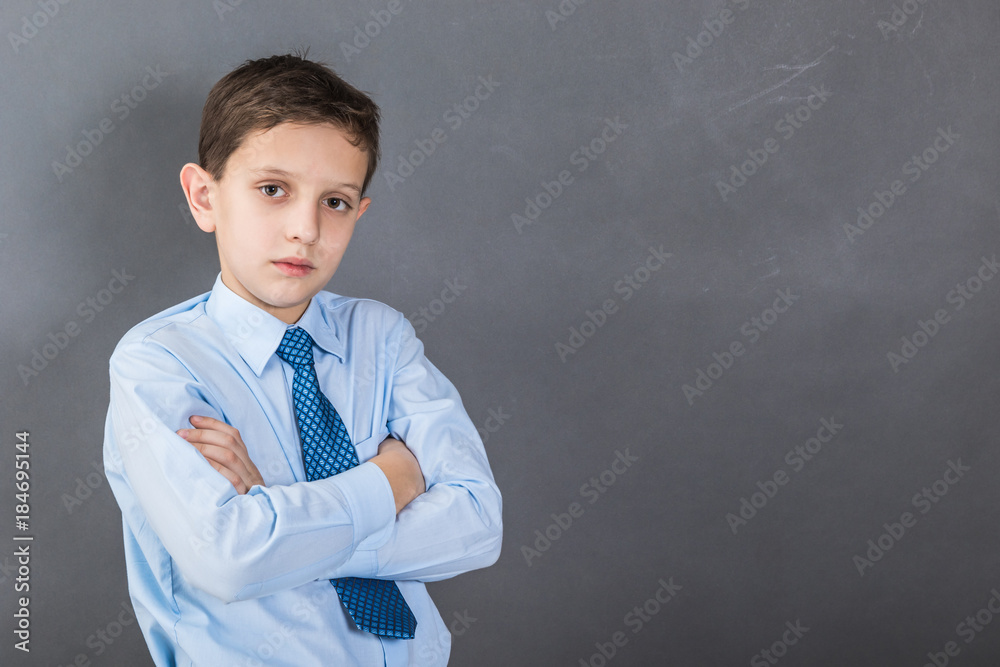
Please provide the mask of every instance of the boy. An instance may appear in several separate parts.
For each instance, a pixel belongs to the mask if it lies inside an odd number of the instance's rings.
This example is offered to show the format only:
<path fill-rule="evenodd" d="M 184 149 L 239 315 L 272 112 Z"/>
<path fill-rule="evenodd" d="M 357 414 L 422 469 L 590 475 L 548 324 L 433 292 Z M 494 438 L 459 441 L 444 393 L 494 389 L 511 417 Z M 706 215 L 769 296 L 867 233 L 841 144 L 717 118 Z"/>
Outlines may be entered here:
<path fill-rule="evenodd" d="M 216 235 L 221 271 L 212 290 L 141 322 L 124 336 L 110 360 L 111 393 L 104 449 L 107 477 L 122 511 L 129 591 L 139 622 L 156 665 L 442 665 L 447 663 L 451 638 L 423 584 L 494 563 L 500 553 L 502 504 L 480 440 L 453 385 L 426 359 L 412 327 L 400 313 L 375 301 L 337 296 L 322 290 L 337 269 L 358 220 L 371 202 L 364 195 L 379 160 L 378 106 L 325 67 L 290 54 L 247 62 L 214 85 L 203 111 L 198 164 L 185 164 L 179 177 L 198 227 Z"/>

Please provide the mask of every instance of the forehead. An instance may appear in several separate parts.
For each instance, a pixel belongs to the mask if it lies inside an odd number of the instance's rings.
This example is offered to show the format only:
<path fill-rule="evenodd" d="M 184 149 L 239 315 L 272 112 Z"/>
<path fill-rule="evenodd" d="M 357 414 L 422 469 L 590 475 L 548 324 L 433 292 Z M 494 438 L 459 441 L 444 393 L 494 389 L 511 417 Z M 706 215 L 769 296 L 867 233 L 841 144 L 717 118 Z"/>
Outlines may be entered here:
<path fill-rule="evenodd" d="M 312 179 L 325 180 L 330 178 L 356 180 L 359 188 L 364 178 L 368 162 L 367 153 L 352 144 L 348 134 L 340 128 L 331 124 L 306 124 L 285 122 L 268 129 L 250 133 L 231 156 L 230 163 L 234 170 L 248 174 L 279 171 L 306 180 Z"/>

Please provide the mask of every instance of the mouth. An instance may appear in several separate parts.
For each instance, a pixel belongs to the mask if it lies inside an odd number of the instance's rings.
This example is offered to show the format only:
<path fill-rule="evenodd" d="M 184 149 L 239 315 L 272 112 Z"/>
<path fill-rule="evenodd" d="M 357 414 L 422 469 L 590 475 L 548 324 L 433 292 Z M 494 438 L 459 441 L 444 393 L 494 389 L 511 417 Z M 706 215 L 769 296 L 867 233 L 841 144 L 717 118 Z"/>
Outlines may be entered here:
<path fill-rule="evenodd" d="M 273 263 L 280 272 L 292 277 L 302 277 L 307 275 L 312 272 L 315 268 L 312 263 L 303 258 L 293 257 L 288 257 L 273 261 Z"/>

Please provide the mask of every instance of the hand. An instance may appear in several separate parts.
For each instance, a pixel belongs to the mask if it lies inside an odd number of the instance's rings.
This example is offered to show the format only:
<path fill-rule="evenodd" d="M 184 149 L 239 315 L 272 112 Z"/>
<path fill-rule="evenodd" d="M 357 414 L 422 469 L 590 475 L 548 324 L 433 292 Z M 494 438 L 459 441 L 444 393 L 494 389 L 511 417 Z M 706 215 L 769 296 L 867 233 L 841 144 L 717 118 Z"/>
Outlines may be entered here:
<path fill-rule="evenodd" d="M 377 455 L 369 460 L 379 466 L 388 479 L 393 492 L 397 514 L 414 499 L 426 490 L 423 475 L 416 458 L 403 442 L 389 437 L 379 445 Z"/>
<path fill-rule="evenodd" d="M 253 485 L 265 486 L 263 478 L 249 456 L 246 448 L 237 429 L 216 419 L 196 415 L 189 418 L 196 429 L 180 429 L 177 434 L 193 445 L 215 469 L 230 481 L 239 494 L 246 494 Z"/>

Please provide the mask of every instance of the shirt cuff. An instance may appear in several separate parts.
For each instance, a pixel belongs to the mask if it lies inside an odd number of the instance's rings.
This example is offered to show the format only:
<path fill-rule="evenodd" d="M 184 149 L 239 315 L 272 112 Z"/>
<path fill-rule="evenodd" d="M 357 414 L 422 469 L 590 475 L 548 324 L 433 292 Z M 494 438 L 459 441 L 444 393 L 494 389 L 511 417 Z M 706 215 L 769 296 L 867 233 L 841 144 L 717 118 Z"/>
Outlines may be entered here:
<path fill-rule="evenodd" d="M 367 462 L 321 481 L 335 482 L 337 489 L 342 493 L 350 508 L 355 537 L 354 541 L 356 550 L 361 549 L 367 550 L 376 549 L 388 541 L 395 524 L 395 502 L 391 486 L 382 470 L 375 463 Z"/>

